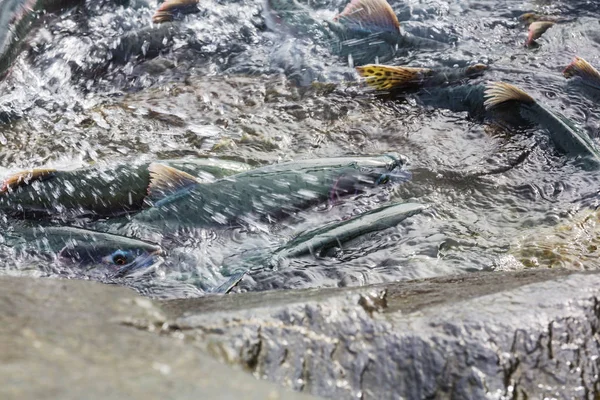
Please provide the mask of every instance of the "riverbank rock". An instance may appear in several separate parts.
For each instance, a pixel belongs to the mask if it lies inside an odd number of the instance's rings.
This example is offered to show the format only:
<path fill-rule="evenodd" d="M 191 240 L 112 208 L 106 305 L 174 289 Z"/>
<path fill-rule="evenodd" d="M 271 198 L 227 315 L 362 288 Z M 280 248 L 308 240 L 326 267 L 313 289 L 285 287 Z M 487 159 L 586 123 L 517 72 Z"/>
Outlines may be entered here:
<path fill-rule="evenodd" d="M 516 272 L 482 273 L 356 288 L 264 292 L 167 301 L 150 301 L 127 289 L 88 282 L 0 277 L 0 395 L 1 399 L 44 398 L 76 399 L 115 398 L 196 398 L 293 399 L 306 397 L 254 378 L 262 378 L 308 394 L 337 399 L 395 399 L 448 398 L 465 399 L 600 398 L 599 361 L 600 353 L 600 273 L 544 269 Z"/>
<path fill-rule="evenodd" d="M 127 289 L 90 282 L 47 279 L 0 277 L 0 399 L 145 399 L 303 399 L 311 397 L 285 390 L 267 382 L 257 380 L 248 374 L 219 363 L 187 342 L 183 336 L 165 332 L 165 316 L 152 302 Z"/>
<path fill-rule="evenodd" d="M 226 361 L 240 364 L 258 376 L 316 395 L 338 399 L 397 399 L 450 398 L 463 399 L 600 398 L 599 362 L 600 350 L 600 274 L 543 269 L 508 273 L 484 273 L 374 286 L 369 288 L 243 294 L 235 296 L 164 302 L 162 306 L 171 327 Z"/>

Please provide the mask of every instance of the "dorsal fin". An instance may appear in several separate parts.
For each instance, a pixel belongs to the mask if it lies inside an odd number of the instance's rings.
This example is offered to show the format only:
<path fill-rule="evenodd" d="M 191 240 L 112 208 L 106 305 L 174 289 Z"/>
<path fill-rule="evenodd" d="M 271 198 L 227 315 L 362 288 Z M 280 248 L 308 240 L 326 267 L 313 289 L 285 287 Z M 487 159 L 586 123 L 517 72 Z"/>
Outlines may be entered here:
<path fill-rule="evenodd" d="M 148 197 L 152 200 L 158 200 L 174 194 L 191 186 L 198 184 L 198 180 L 193 176 L 187 173 L 166 165 L 155 163 L 151 163 L 148 168 L 150 175 L 150 182 L 148 188 Z"/>
<path fill-rule="evenodd" d="M 530 24 L 528 31 L 529 33 L 526 45 L 531 45 L 534 41 L 538 39 L 551 27 L 556 23 L 549 21 L 537 21 Z"/>
<path fill-rule="evenodd" d="M 427 75 L 431 74 L 432 70 L 425 68 L 421 68 L 381 65 L 378 64 L 367 65 L 356 67 L 357 72 L 366 79 L 367 84 L 379 90 L 386 90 L 404 88 L 412 86 L 418 86 Z"/>
<path fill-rule="evenodd" d="M 564 69 L 563 74 L 567 79 L 576 76 L 583 78 L 585 80 L 592 80 L 596 82 L 596 83 L 600 82 L 600 73 L 590 64 L 584 59 L 579 57 L 575 57 L 573 61 Z"/>
<path fill-rule="evenodd" d="M 38 169 L 34 169 L 22 171 L 13 174 L 5 179 L 0 188 L 0 193 L 4 193 L 10 190 L 15 190 L 16 188 L 28 185 L 34 181 L 41 181 L 52 177 L 57 170 L 50 168 L 40 168 Z"/>
<path fill-rule="evenodd" d="M 400 25 L 398 19 L 390 5 L 386 0 L 352 0 L 341 13 L 334 18 L 334 21 L 338 21 L 349 28 L 355 28 L 375 33 L 377 32 L 384 31 L 399 33 Z"/>
<path fill-rule="evenodd" d="M 521 89 L 513 85 L 503 82 L 493 82 L 486 85 L 484 96 L 485 100 L 484 105 L 486 109 L 489 109 L 509 101 L 514 101 L 522 103 L 531 104 L 535 103 L 535 100 L 528 94 Z"/>

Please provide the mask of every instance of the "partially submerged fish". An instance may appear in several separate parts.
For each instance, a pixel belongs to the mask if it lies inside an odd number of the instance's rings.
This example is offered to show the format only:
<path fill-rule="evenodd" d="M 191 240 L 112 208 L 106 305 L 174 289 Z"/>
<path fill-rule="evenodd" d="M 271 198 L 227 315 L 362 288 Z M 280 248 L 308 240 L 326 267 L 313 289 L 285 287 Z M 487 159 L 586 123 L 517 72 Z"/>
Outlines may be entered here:
<path fill-rule="evenodd" d="M 57 258 L 59 262 L 71 268 L 74 272 L 99 277 L 109 277 L 114 278 L 127 276 L 137 271 L 143 270 L 157 263 L 162 252 L 161 248 L 154 244 L 121 236 L 72 227 L 42 227 L 44 226 L 30 227 L 14 227 L 2 233 L 3 245 L 10 247 L 20 252 Z"/>
<path fill-rule="evenodd" d="M 347 195 L 363 192 L 367 188 L 382 184 L 395 179 L 406 180 L 406 175 L 399 171 L 404 161 L 393 155 L 375 157 L 351 157 L 290 162 L 260 168 L 207 184 L 198 182 L 188 175 L 160 164 L 155 164 L 150 167 L 151 181 L 149 188 L 149 197 L 155 201 L 152 208 L 145 210 L 133 217 L 132 222 L 160 228 L 162 230 L 175 230 L 185 226 L 204 227 L 227 226 L 249 218 L 268 221 L 290 215 L 302 209 Z"/>
<path fill-rule="evenodd" d="M 535 22 L 554 22 L 552 23 L 563 22 L 567 20 L 564 18 L 559 16 L 545 15 L 529 12 L 530 13 L 525 13 L 520 16 L 519 19 L 527 24 L 531 24 Z"/>
<path fill-rule="evenodd" d="M 530 24 L 528 31 L 528 37 L 526 42 L 526 46 L 530 46 L 534 45 L 536 40 L 540 38 L 548 29 L 555 25 L 555 22 L 547 21 L 538 21 Z"/>
<path fill-rule="evenodd" d="M 424 210 L 426 206 L 414 203 L 397 203 L 378 208 L 344 221 L 331 223 L 325 226 L 302 234 L 278 249 L 273 253 L 272 258 L 277 259 L 297 257 L 309 254 L 317 255 L 325 253 L 333 247 L 338 247 L 368 233 L 384 230 L 395 226 L 405 219 L 417 214 Z"/>
<path fill-rule="evenodd" d="M 357 72 L 366 79 L 366 83 L 378 90 L 387 90 L 391 91 L 400 90 L 419 89 L 429 87 L 435 87 L 447 85 L 463 81 L 480 76 L 489 68 L 486 65 L 478 64 L 462 68 L 440 68 L 432 69 L 428 68 L 395 66 L 379 64 L 370 64 L 356 67 Z"/>
<path fill-rule="evenodd" d="M 276 31 L 284 31 L 300 38 L 310 38 L 318 42 L 329 43 L 332 51 L 343 57 L 348 57 L 353 64 L 359 65 L 380 60 L 384 61 L 392 58 L 400 52 L 413 48 L 420 48 L 441 49 L 450 45 L 427 38 L 415 36 L 401 32 L 400 25 L 397 17 L 386 0 L 352 0 L 340 14 L 335 17 L 333 21 L 327 20 L 321 20 L 314 16 L 314 11 L 294 0 L 267 0 L 265 7 L 267 26 Z"/>
<path fill-rule="evenodd" d="M 142 209 L 150 180 L 149 163 L 143 164 L 122 164 L 112 167 L 99 168 L 95 167 L 84 168 L 70 171 L 61 171 L 54 169 L 36 169 L 19 172 L 6 178 L 0 189 L 0 210 L 16 217 L 27 218 L 36 218 L 46 216 L 54 216 L 64 218 L 87 216 L 93 217 L 114 216 L 136 212 Z M 196 159 L 166 160 L 162 162 L 193 174 L 201 181 L 208 182 L 248 170 L 248 165 L 232 161 L 206 158 Z"/>
<path fill-rule="evenodd" d="M 334 222 L 319 228 L 302 233 L 287 243 L 273 251 L 267 253 L 263 251 L 246 257 L 240 261 L 233 261 L 231 265 L 225 265 L 224 268 L 230 277 L 214 291 L 219 292 L 229 292 L 250 270 L 279 269 L 282 262 L 288 259 L 300 257 L 310 254 L 316 256 L 324 254 L 329 250 L 335 247 L 341 247 L 355 239 L 366 234 L 383 230 L 394 227 L 406 219 L 423 211 L 427 207 L 423 205 L 414 203 L 396 203 L 381 207 L 340 222 Z"/>
<path fill-rule="evenodd" d="M 524 91 L 515 86 L 502 82 L 495 82 L 487 85 L 485 93 L 485 105 L 486 109 L 491 109 L 507 102 L 516 102 L 520 105 L 517 109 L 520 115 L 524 118 L 539 125 L 547 131 L 551 140 L 560 151 L 572 156 L 579 156 L 584 157 L 586 161 L 590 161 L 596 166 L 600 165 L 600 153 L 592 140 L 584 131 L 577 128 L 574 123 L 559 113 L 551 110 L 539 103 Z"/>
<path fill-rule="evenodd" d="M 575 59 L 564 69 L 563 74 L 566 78 L 570 80 L 570 84 L 577 85 L 582 90 L 583 94 L 595 101 L 600 103 L 600 72 L 594 68 L 594 67 L 581 57 L 575 57 Z"/>
<path fill-rule="evenodd" d="M 167 0 L 162 3 L 153 16 L 152 21 L 157 24 L 171 21 L 179 15 L 184 14 L 195 13 L 199 11 L 197 5 L 200 0 Z"/>
<path fill-rule="evenodd" d="M 73 6 L 83 1 L 81 0 L 5 0 L 0 2 L 0 78 L 5 73 L 21 50 L 29 32 L 35 27 L 37 22 L 41 21 L 44 13 L 56 12 Z"/>

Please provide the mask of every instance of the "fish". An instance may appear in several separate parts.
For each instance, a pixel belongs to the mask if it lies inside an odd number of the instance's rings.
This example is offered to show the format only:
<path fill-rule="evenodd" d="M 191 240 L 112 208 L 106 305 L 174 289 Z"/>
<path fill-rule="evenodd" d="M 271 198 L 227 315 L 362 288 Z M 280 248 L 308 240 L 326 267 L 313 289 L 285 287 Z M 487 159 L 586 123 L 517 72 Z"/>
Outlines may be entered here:
<path fill-rule="evenodd" d="M 167 0 L 162 3 L 156 11 L 152 18 L 153 23 L 158 24 L 171 21 L 179 15 L 186 14 L 195 13 L 199 12 L 197 5 L 200 0 Z"/>
<path fill-rule="evenodd" d="M 571 121 L 561 114 L 546 107 L 538 102 L 532 97 L 521 89 L 513 85 L 502 82 L 492 82 L 486 86 L 484 104 L 487 110 L 509 102 L 516 102 L 520 106 L 516 109 L 522 117 L 535 123 L 546 130 L 557 149 L 573 157 L 582 157 L 588 166 L 593 167 L 600 166 L 600 153 L 592 139 L 588 136 L 586 132 L 580 129 Z"/>
<path fill-rule="evenodd" d="M 159 164 L 150 165 L 151 180 L 148 190 L 148 196 L 153 206 L 131 217 L 132 223 L 150 226 L 163 232 L 170 232 L 186 226 L 199 227 L 226 227 L 246 220 L 274 221 L 293 214 L 302 209 L 328 201 L 337 201 L 343 196 L 364 192 L 367 188 L 385 184 L 390 181 L 403 181 L 409 178 L 401 169 L 406 160 L 394 154 L 373 157 L 360 156 L 287 162 L 255 169 L 209 183 L 201 183 L 173 168 Z"/>
<path fill-rule="evenodd" d="M 122 236 L 73 227 L 65 226 L 15 226 L 2 232 L 3 245 L 14 249 L 17 253 L 22 254 L 49 256 L 56 258 L 61 265 L 71 268 L 74 272 L 83 274 L 87 276 L 122 278 L 147 269 L 158 263 L 163 252 L 162 248 L 155 244 Z"/>
<path fill-rule="evenodd" d="M 262 250 L 254 251 L 249 254 L 244 254 L 241 260 L 239 256 L 232 258 L 223 268 L 227 276 L 226 280 L 212 290 L 217 293 L 226 293 L 232 290 L 243 278 L 247 274 L 253 271 L 269 269 L 278 270 L 286 260 L 310 255 L 318 257 L 325 254 L 334 247 L 341 247 L 351 241 L 369 233 L 380 231 L 397 226 L 401 222 L 424 211 L 428 206 L 416 203 L 393 203 L 375 209 L 346 220 L 331 223 L 326 225 L 300 234 L 288 242 L 274 250 Z"/>
<path fill-rule="evenodd" d="M 303 256 L 308 254 L 317 255 L 324 254 L 333 247 L 339 247 L 348 242 L 366 234 L 394 227 L 404 220 L 425 210 L 427 206 L 416 203 L 394 203 L 370 211 L 344 221 L 332 223 L 300 235 L 275 251 L 271 260 L 278 260 Z"/>
<path fill-rule="evenodd" d="M 519 16 L 519 21 L 520 20 L 528 24 L 531 24 L 535 22 L 551 22 L 556 23 L 561 22 L 565 22 L 569 19 L 559 16 L 545 15 L 529 12 L 530 13 L 525 13 Z"/>
<path fill-rule="evenodd" d="M 420 89 L 428 87 L 432 87 L 443 86 L 463 81 L 483 75 L 488 68 L 485 64 L 477 64 L 462 68 L 436 68 L 436 69 L 416 67 L 395 66 L 379 64 L 367 64 L 369 65 L 359 66 L 355 68 L 361 77 L 365 78 L 367 84 L 378 90 L 382 91 L 386 90 L 390 91 L 399 90 Z"/>
<path fill-rule="evenodd" d="M 266 26 L 275 31 L 283 32 L 301 38 L 310 38 L 316 42 L 327 43 L 334 53 L 341 57 L 345 57 L 354 65 L 363 65 L 371 62 L 386 61 L 409 49 L 441 49 L 450 47 L 451 44 L 413 35 L 401 31 L 399 21 L 392 8 L 386 0 L 352 0 L 343 11 L 331 20 L 322 20 L 314 16 L 314 11 L 294 0 L 267 0 L 264 9 Z"/>
<path fill-rule="evenodd" d="M 580 57 L 575 57 L 573 61 L 564 69 L 563 76 L 568 79 L 570 84 L 576 86 L 587 97 L 596 102 L 600 102 L 600 72 L 584 59 Z"/>
<path fill-rule="evenodd" d="M 67 171 L 61 171 L 49 168 L 40 168 L 18 172 L 7 177 L 0 188 L 0 211 L 17 218 L 30 219 L 48 217 L 58 218 L 66 220 L 84 217 L 94 218 L 118 216 L 139 212 L 144 206 L 144 201 L 150 181 L 149 163 L 135 164 L 123 164 L 106 167 L 90 167 Z M 185 172 L 194 174 L 193 179 L 208 182 L 248 170 L 250 167 L 246 164 L 233 161 L 210 158 L 197 158 L 198 159 L 164 160 L 164 164 L 174 166 Z"/>
<path fill-rule="evenodd" d="M 78 4 L 83 2 L 83 0 L 5 0 L 0 3 L 0 80 L 5 75 L 15 59 L 22 49 L 29 32 L 37 26 L 44 20 L 43 16 L 47 13 L 53 13 L 73 7 Z"/>
<path fill-rule="evenodd" d="M 355 68 L 364 79 L 367 85 L 373 88 L 387 98 L 395 99 L 403 99 L 409 96 L 415 99 L 420 105 L 437 109 L 445 109 L 455 112 L 466 112 L 470 118 L 481 121 L 492 121 L 512 127 L 519 127 L 532 124 L 527 120 L 515 113 L 516 102 L 507 103 L 493 107 L 485 108 L 485 99 L 486 83 L 470 83 L 466 81 L 480 76 L 487 70 L 487 66 L 480 64 L 475 65 L 463 68 L 450 69 L 442 68 L 438 69 L 377 65 L 369 65 Z"/>
<path fill-rule="evenodd" d="M 536 43 L 535 41 L 541 37 L 548 29 L 555 25 L 555 22 L 549 21 L 537 21 L 530 24 L 528 30 L 528 36 L 527 40 L 525 44 L 527 46 L 532 46 Z"/>

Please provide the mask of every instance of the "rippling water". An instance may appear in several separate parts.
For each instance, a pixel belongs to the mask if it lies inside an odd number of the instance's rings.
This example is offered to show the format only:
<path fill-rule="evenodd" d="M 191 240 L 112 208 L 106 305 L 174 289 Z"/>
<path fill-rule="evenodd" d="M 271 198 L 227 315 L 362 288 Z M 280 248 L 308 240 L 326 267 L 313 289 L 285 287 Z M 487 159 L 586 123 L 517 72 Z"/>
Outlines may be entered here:
<path fill-rule="evenodd" d="M 519 253 L 522 241 L 543 233 L 596 205 L 599 171 L 585 171 L 554 149 L 540 129 L 516 131 L 470 119 L 466 114 L 427 108 L 412 100 L 401 102 L 382 99 L 355 83 L 357 77 L 346 58 L 332 54 L 326 44 L 271 30 L 263 17 L 261 1 L 201 1 L 198 12 L 161 27 L 152 26 L 151 17 L 158 4 L 154 1 L 113 2 L 89 0 L 59 15 L 47 15 L 33 32 L 0 86 L 0 113 L 11 121 L 0 128 L 0 173 L 4 174 L 35 166 L 69 167 L 134 159 L 159 159 L 203 155 L 226 157 L 257 165 L 308 158 L 397 152 L 408 157 L 413 180 L 391 188 L 374 190 L 332 205 L 317 208 L 271 226 L 254 226 L 215 231 L 193 230 L 179 237 L 154 276 L 119 281 L 152 296 L 167 297 L 196 296 L 203 291 L 186 280 L 186 274 L 199 271 L 209 280 L 225 259 L 257 246 L 277 246 L 301 231 L 356 215 L 392 201 L 408 201 L 431 205 L 429 210 L 393 228 L 367 235 L 326 256 L 295 259 L 277 269 L 252 271 L 234 290 L 248 290 L 355 285 L 498 268 L 524 268 L 524 264 L 504 261 L 512 253 L 517 261 L 531 256 Z M 596 138 L 600 124 L 594 103 L 569 86 L 560 73 L 576 54 L 600 67 L 600 6 L 592 1 L 390 1 L 406 31 L 458 38 L 456 46 L 444 51 L 411 50 L 386 63 L 427 67 L 468 65 L 479 62 L 493 66 L 482 80 L 502 80 L 516 84 L 553 109 L 559 110 Z M 23 259 L 5 248 L 4 270 L 10 273 L 79 276 L 56 266 L 53 259 Z M 524 46 L 528 29 L 517 17 L 529 11 L 565 17 L 566 21 L 551 28 L 532 49 Z M 308 2 L 318 13 L 331 18 L 346 5 L 342 0 Z M 585 259 L 585 268 L 597 268 L 597 261 L 592 257 Z M 129 43 L 131 51 L 110 52 Z M 146 31 L 151 42 L 138 39 Z M 581 268 L 575 261 L 561 266 Z"/>

